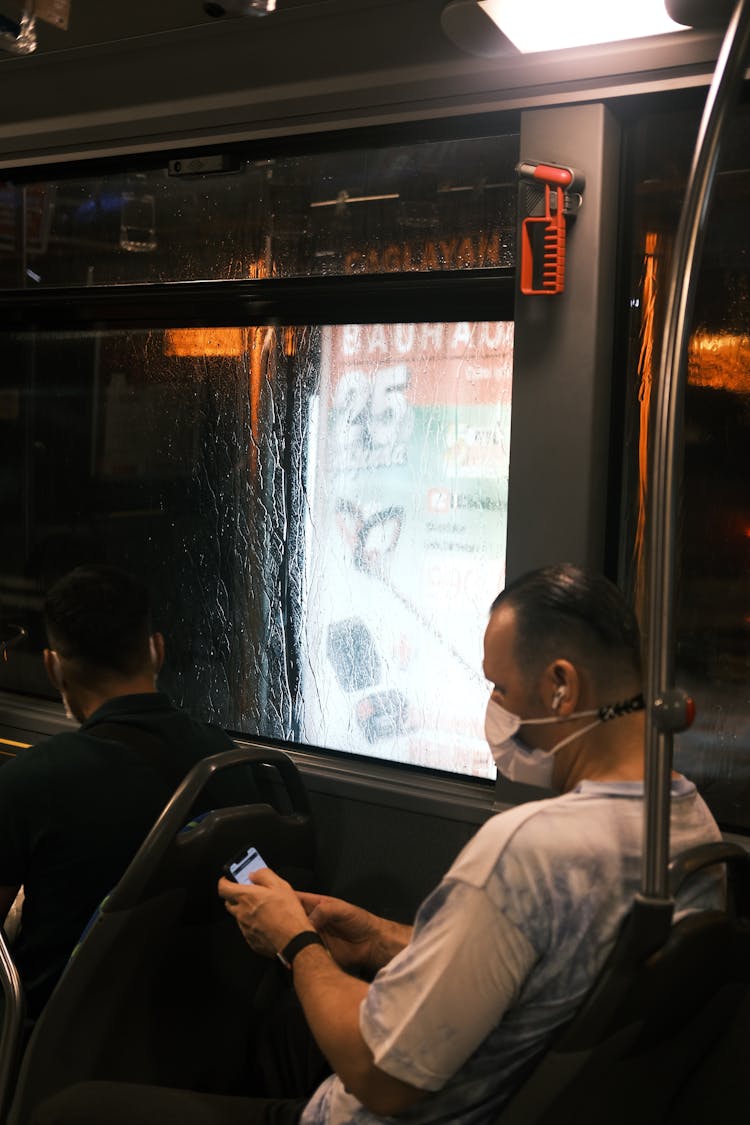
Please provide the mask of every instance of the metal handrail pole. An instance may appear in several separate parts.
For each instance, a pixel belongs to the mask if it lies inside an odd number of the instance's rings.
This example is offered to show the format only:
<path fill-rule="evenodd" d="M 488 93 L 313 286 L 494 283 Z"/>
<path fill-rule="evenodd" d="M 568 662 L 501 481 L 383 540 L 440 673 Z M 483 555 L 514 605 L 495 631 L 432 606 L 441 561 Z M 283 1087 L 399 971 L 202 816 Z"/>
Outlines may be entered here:
<path fill-rule="evenodd" d="M 643 897 L 665 899 L 668 894 L 667 866 L 669 859 L 669 784 L 675 726 L 667 703 L 674 687 L 675 567 L 687 353 L 697 280 L 696 264 L 701 255 L 720 147 L 727 118 L 738 98 L 750 45 L 750 0 L 738 0 L 723 42 L 704 109 L 675 242 L 654 419 L 652 486 L 648 502 L 647 605 L 647 647 L 646 690 L 647 694 L 644 835 L 642 886 Z"/>
<path fill-rule="evenodd" d="M 3 1008 L 0 1035 L 0 1123 L 4 1122 L 13 1092 L 17 1063 L 19 1058 L 25 1011 L 25 1001 L 20 977 L 12 957 L 3 932 L 0 926 L 0 982 L 3 998 Z"/>

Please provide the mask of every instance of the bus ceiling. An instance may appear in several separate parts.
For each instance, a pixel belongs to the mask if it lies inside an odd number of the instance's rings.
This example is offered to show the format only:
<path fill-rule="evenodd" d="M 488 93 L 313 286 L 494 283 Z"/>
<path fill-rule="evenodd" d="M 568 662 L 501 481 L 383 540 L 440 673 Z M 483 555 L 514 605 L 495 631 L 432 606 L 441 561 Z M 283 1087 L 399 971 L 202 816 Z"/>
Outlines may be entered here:
<path fill-rule="evenodd" d="M 139 0 L 102 4 L 100 0 L 34 0 L 36 46 L 32 54 L 13 53 L 14 26 L 20 27 L 27 0 L 0 0 L 0 48 L 0 79 L 0 101 L 14 110 L 0 124 L 0 167 L 20 167 L 99 156 L 323 132 L 336 129 L 424 121 L 548 105 L 604 100 L 625 95 L 709 84 L 721 41 L 721 29 L 704 28 L 706 11 L 726 13 L 724 0 L 701 5 L 695 0 L 669 0 L 669 14 L 676 20 L 691 20 L 702 26 L 630 41 L 522 55 L 485 12 L 491 0 L 363 0 L 276 0 L 275 7 L 249 0 L 204 3 L 199 0 Z M 478 20 L 488 34 L 481 50 L 460 32 Z"/>

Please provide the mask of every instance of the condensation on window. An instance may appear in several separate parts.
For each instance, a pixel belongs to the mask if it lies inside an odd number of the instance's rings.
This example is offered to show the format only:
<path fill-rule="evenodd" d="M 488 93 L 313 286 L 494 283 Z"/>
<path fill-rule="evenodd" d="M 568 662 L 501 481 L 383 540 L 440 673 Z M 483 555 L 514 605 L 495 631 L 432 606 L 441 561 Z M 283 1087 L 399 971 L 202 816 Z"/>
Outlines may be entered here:
<path fill-rule="evenodd" d="M 118 564 L 144 577 L 153 593 L 154 626 L 164 632 L 168 651 L 161 686 L 196 716 L 234 731 L 479 776 L 494 773 L 480 725 L 487 691 L 481 672 L 481 641 L 489 605 L 504 578 L 511 393 L 512 323 L 459 323 L 187 329 L 129 332 L 16 334 L 8 339 L 7 361 L 0 376 L 0 432 L 10 456 L 0 493 L 7 538 L 0 602 L 3 622 L 22 623 L 30 635 L 0 667 L 0 688 L 48 696 L 40 655 L 44 641 L 40 612 L 45 586 L 73 566 L 94 560 Z"/>
<path fill-rule="evenodd" d="M 0 182 L 0 289 L 34 289 L 52 286 L 91 286 L 199 280 L 229 280 L 513 267 L 515 259 L 518 135 L 509 135 L 266 158 L 171 159 L 163 167 L 35 183 Z"/>

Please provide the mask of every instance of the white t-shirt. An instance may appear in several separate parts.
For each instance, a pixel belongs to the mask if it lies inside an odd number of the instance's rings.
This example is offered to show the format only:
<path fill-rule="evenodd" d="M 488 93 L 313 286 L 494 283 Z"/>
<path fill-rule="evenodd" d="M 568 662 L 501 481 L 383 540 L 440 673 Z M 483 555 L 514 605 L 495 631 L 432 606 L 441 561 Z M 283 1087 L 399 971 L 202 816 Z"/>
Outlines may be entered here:
<path fill-rule="evenodd" d="M 447 874 L 419 910 L 411 943 L 377 975 L 360 1009 L 360 1028 L 378 1067 L 390 1075 L 431 1094 L 398 1117 L 398 1122 L 479 1125 L 490 1123 L 523 1077 L 518 1072 L 544 1049 L 554 1032 L 573 1015 L 610 951 L 620 923 L 640 885 L 644 786 L 637 782 L 598 783 L 586 781 L 564 796 L 522 805 L 489 819 L 462 851 Z M 681 777 L 672 783 L 671 854 L 721 838 L 715 822 L 692 783 Z M 365 1109 L 334 1074 L 317 1090 L 301 1116 L 301 1125 L 371 1125 L 386 1120 Z M 678 898 L 676 916 L 691 910 L 717 907 L 722 897 L 721 876 L 709 871 L 689 881 Z"/>

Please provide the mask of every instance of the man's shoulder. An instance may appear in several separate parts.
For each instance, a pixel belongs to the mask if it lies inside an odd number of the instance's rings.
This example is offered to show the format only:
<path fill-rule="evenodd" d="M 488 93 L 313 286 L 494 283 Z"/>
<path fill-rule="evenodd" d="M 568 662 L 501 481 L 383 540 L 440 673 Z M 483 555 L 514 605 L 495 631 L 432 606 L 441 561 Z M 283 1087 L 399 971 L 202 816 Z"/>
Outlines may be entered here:
<path fill-rule="evenodd" d="M 171 728 L 184 733 L 190 740 L 198 744 L 207 746 L 214 752 L 233 748 L 236 744 L 223 728 L 207 723 L 196 718 L 185 709 L 178 707 L 172 707 L 169 712 L 164 712 L 159 718 L 155 719 L 151 728 L 156 732 L 164 727 Z M 142 725 L 149 725 L 145 716 Z"/>
<path fill-rule="evenodd" d="M 172 705 L 169 713 L 165 716 L 168 722 L 170 717 L 176 721 L 186 723 L 202 735 L 231 744 L 232 740 L 223 728 L 197 718 L 185 708 Z"/>
<path fill-rule="evenodd" d="M 557 798 L 550 798 L 518 805 L 496 814 L 484 823 L 466 845 L 449 871 L 449 875 L 476 885 L 484 884 L 498 863 L 508 851 L 527 844 L 534 850 L 533 840 L 542 832 L 548 834 L 547 824 L 556 811 L 550 807 L 555 805 Z"/>
<path fill-rule="evenodd" d="M 523 867 L 525 878 L 533 878 L 533 869 L 547 868 L 551 854 L 559 859 L 567 855 L 579 856 L 583 852 L 588 853 L 598 835 L 597 825 L 609 822 L 608 818 L 616 816 L 616 811 L 599 805 L 592 794 L 571 793 L 523 803 L 496 814 L 486 821 L 466 846 L 451 870 L 452 874 L 477 884 L 484 883 L 502 861 Z"/>
<path fill-rule="evenodd" d="M 32 782 L 38 777 L 44 777 L 55 770 L 59 765 L 67 770 L 84 744 L 79 731 L 65 731 L 52 736 L 40 742 L 19 751 L 15 757 L 0 768 L 0 791 Z"/>
<path fill-rule="evenodd" d="M 549 833 L 551 823 L 569 819 L 571 812 L 571 803 L 567 794 L 563 796 L 552 796 L 514 806 L 491 817 L 481 828 L 474 839 L 480 839 L 484 846 L 492 848 L 503 848 L 521 836 L 526 839 Z"/>
<path fill-rule="evenodd" d="M 173 704 L 167 695 L 160 692 L 112 698 L 92 715 L 82 729 L 85 733 L 97 738 L 97 728 L 105 725 L 130 726 L 185 743 L 214 748 L 216 752 L 233 747 L 232 740 L 223 729 L 196 719 L 188 710 Z"/>

